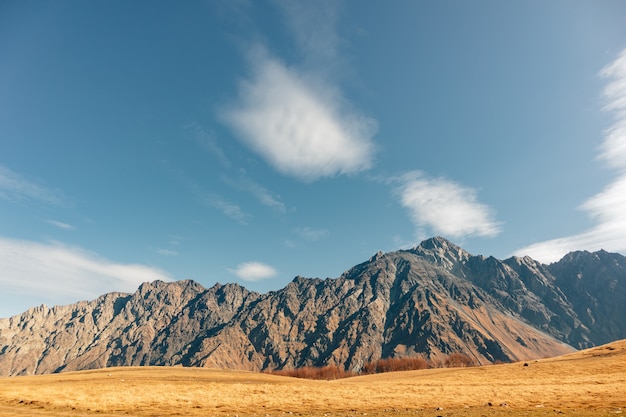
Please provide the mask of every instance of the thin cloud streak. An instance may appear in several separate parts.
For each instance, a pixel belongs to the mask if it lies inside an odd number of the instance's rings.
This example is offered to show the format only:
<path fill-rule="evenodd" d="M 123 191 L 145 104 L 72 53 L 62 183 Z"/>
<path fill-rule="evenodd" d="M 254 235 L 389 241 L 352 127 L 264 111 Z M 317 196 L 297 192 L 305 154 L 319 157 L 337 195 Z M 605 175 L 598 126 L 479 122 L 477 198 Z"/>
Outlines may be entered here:
<path fill-rule="evenodd" d="M 494 220 L 492 211 L 488 206 L 478 202 L 476 191 L 470 188 L 463 187 L 456 183 L 442 178 L 428 178 L 418 171 L 412 171 L 397 179 L 401 184 L 396 188 L 395 192 L 401 204 L 408 212 L 411 219 L 418 229 L 429 228 L 433 233 L 456 238 L 475 236 L 492 237 L 500 233 L 500 223 Z"/>
<path fill-rule="evenodd" d="M 218 210 L 228 217 L 238 222 L 243 225 L 247 224 L 247 221 L 250 216 L 243 211 L 240 206 L 227 200 L 221 196 L 212 194 L 208 194 L 203 197 L 203 202 L 207 205 Z"/>
<path fill-rule="evenodd" d="M 240 264 L 234 269 L 226 269 L 230 272 L 234 274 L 241 279 L 246 281 L 253 282 L 259 281 L 265 279 L 271 278 L 277 274 L 277 272 L 275 268 L 269 265 L 263 263 L 257 262 L 246 262 Z"/>
<path fill-rule="evenodd" d="M 592 197 L 582 204 L 580 208 L 588 213 L 590 217 L 597 222 L 596 226 L 582 233 L 537 243 L 516 250 L 513 254 L 519 256 L 528 255 L 542 262 L 548 263 L 557 261 L 568 252 L 579 250 L 596 251 L 602 249 L 615 252 L 626 252 L 626 48 L 618 56 L 615 61 L 603 68 L 599 75 L 610 80 L 603 92 L 603 97 L 606 102 L 604 109 L 612 113 L 615 118 L 615 122 L 605 133 L 604 141 L 600 148 L 599 158 L 618 171 L 618 175 L 603 191 Z"/>
<path fill-rule="evenodd" d="M 337 72 L 337 62 L 341 62 L 341 56 L 338 51 L 341 40 L 336 30 L 339 17 L 340 2 L 333 0 L 320 0 L 313 2 L 297 2 L 286 0 L 275 0 L 274 2 L 285 17 L 286 25 L 293 35 L 298 51 L 302 52 L 306 67 L 328 75 L 330 71 Z"/>
<path fill-rule="evenodd" d="M 157 280 L 172 281 L 167 273 L 159 269 L 141 265 L 116 263 L 79 248 L 66 246 L 60 243 L 41 243 L 0 237 L 0 285 L 3 289 L 3 296 L 27 297 L 41 303 L 65 304 L 96 298 L 104 293 L 116 291 L 125 292 L 134 292 L 142 282 Z"/>
<path fill-rule="evenodd" d="M 178 252 L 170 249 L 163 248 L 160 248 L 156 249 L 156 251 L 159 255 L 166 256 L 177 256 L 178 254 Z"/>
<path fill-rule="evenodd" d="M 295 232 L 302 238 L 306 240 L 315 242 L 320 240 L 326 238 L 329 234 L 328 230 L 322 229 L 316 229 L 307 226 L 303 227 L 295 228 Z"/>
<path fill-rule="evenodd" d="M 181 171 L 175 171 L 171 169 L 169 170 L 178 177 L 185 188 L 189 190 L 202 205 L 218 210 L 227 216 L 243 225 L 247 224 L 247 220 L 251 217 L 249 214 L 245 213 L 243 209 L 238 205 L 217 194 L 204 191 L 197 183 L 189 178 Z"/>
<path fill-rule="evenodd" d="M 64 230 L 74 230 L 75 228 L 74 226 L 60 221 L 50 219 L 48 219 L 44 221 L 51 225 Z"/>
<path fill-rule="evenodd" d="M 284 214 L 288 211 L 284 203 L 280 201 L 280 197 L 276 195 L 261 185 L 244 176 L 238 180 L 231 179 L 230 177 L 224 176 L 222 181 L 233 187 L 251 194 L 263 205 L 270 208 L 279 213 Z"/>
<path fill-rule="evenodd" d="M 222 112 L 221 117 L 236 133 L 243 143 L 263 158 L 280 173 L 309 182 L 339 174 L 350 174 L 369 169 L 372 165 L 374 146 L 371 140 L 377 128 L 374 121 L 355 112 L 334 89 L 305 77 L 277 60 L 269 58 L 266 53 L 257 51 L 254 55 L 252 66 L 255 70 L 252 79 L 240 82 L 238 103 Z"/>
<path fill-rule="evenodd" d="M 60 192 L 46 187 L 26 178 L 4 166 L 0 165 L 0 198 L 13 202 L 32 202 L 34 201 L 56 206 L 63 205 L 63 198 Z"/>
<path fill-rule="evenodd" d="M 219 145 L 215 136 L 215 133 L 206 129 L 195 123 L 193 123 L 187 126 L 188 129 L 192 130 L 196 143 L 200 145 L 205 150 L 214 155 L 223 166 L 228 167 L 231 165 L 230 161 L 223 150 Z"/>

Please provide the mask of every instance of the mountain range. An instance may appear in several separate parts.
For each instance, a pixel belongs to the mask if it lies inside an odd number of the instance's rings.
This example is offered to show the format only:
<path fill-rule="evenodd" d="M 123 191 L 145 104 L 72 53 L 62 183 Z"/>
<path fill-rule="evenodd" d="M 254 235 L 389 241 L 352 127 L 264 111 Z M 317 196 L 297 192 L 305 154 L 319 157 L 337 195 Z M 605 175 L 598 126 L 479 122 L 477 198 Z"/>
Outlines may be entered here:
<path fill-rule="evenodd" d="M 0 319 L 0 376 L 39 374 L 117 366 L 147 365 L 216 367 L 257 371 L 311 366 L 335 365 L 358 372 L 364 364 L 381 358 L 420 355 L 435 362 L 452 353 L 463 353 L 479 364 L 554 356 L 626 338 L 626 258 L 617 253 L 580 251 L 569 253 L 558 262 L 546 266 L 528 257 L 514 257 L 504 260 L 471 254 L 442 237 L 427 239 L 412 249 L 377 254 L 334 279 L 305 278 L 299 276 L 282 289 L 261 295 L 236 284 L 216 285 L 207 289 L 193 281 L 143 283 L 134 294 L 108 293 L 96 299 L 63 306 L 38 306 L 11 318 Z"/>

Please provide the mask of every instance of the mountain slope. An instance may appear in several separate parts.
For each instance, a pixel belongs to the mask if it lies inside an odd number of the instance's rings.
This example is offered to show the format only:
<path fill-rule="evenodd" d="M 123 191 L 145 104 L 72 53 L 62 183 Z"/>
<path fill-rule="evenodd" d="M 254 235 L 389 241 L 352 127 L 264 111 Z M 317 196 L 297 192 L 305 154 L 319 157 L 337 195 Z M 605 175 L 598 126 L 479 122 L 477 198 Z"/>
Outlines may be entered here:
<path fill-rule="evenodd" d="M 586 260 L 578 264 L 566 257 L 558 264 L 544 266 L 528 258 L 512 258 L 504 261 L 472 255 L 442 238 L 432 238 L 410 250 L 377 254 L 367 261 L 348 270 L 340 278 L 323 280 L 297 277 L 283 289 L 265 294 L 251 292 L 236 284 L 220 285 L 207 289 L 192 281 L 144 283 L 134 294 L 111 293 L 92 301 L 51 308 L 41 306 L 9 319 L 0 319 L 0 375 L 35 374 L 123 365 L 182 365 L 257 370 L 334 364 L 356 371 L 366 363 L 383 357 L 422 354 L 435 361 L 452 352 L 464 352 L 480 363 L 518 360 L 559 355 L 573 350 L 563 341 L 581 348 L 598 344 L 600 339 L 615 336 L 626 337 L 619 315 L 626 300 L 621 266 L 614 266 L 615 258 L 610 257 L 614 277 L 606 282 L 614 288 L 612 301 L 603 301 L 602 284 L 597 292 L 589 292 L 589 286 L 558 286 L 571 281 L 568 270 L 585 268 Z M 592 301 L 600 304 L 591 312 L 593 320 L 606 319 L 602 326 L 595 326 L 590 317 L 580 315 Z M 604 270 L 598 266 L 583 271 L 583 277 L 602 275 Z"/>
<path fill-rule="evenodd" d="M 611 253 L 601 250 L 593 253 L 585 251 L 572 252 L 558 262 L 551 265 L 547 268 L 555 277 L 555 285 L 562 289 L 567 296 L 584 329 L 588 329 L 588 338 L 595 346 L 623 338 L 626 333 L 626 280 L 626 257 L 616 253 Z"/>

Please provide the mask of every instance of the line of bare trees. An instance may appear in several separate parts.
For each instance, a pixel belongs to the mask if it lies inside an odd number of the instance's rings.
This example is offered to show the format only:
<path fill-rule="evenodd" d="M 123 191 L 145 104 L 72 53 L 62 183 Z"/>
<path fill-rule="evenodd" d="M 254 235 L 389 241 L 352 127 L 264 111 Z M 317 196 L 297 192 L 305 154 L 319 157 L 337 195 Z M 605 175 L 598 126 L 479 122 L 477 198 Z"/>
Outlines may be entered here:
<path fill-rule="evenodd" d="M 332 365 L 321 367 L 303 367 L 292 369 L 288 369 L 268 371 L 271 374 L 301 378 L 323 380 L 331 380 L 361 375 L 398 371 L 419 370 L 433 368 L 441 368 L 464 367 L 475 366 L 475 363 L 468 355 L 460 353 L 452 353 L 442 360 L 430 361 L 421 356 L 417 356 L 398 358 L 387 358 L 381 359 L 365 364 L 362 368 L 360 372 L 347 371 L 341 367 Z"/>

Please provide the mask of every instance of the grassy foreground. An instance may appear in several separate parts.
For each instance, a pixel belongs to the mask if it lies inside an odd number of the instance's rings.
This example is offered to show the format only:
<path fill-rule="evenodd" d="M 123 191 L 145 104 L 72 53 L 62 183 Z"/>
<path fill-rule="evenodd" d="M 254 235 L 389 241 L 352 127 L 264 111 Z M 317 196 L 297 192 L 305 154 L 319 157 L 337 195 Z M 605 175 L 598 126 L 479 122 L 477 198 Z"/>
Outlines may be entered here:
<path fill-rule="evenodd" d="M 29 416 L 81 417 L 86 416 L 210 416 L 252 417 L 281 416 L 351 417 L 418 416 L 554 416 L 561 415 L 586 416 L 626 414 L 626 340 L 557 358 L 521 363 L 468 368 L 434 369 L 371 375 L 332 381 L 314 381 L 257 373 L 205 369 L 150 367 L 118 368 L 28 377 L 0 378 L 0 417 Z"/>

